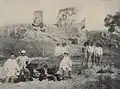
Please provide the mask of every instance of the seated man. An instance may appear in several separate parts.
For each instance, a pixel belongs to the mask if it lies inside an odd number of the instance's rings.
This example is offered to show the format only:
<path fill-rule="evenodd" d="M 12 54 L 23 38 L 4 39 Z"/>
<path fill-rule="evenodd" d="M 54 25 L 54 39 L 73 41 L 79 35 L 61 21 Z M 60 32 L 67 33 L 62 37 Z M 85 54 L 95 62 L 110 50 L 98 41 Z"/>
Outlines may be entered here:
<path fill-rule="evenodd" d="M 60 70 L 62 70 L 62 74 L 64 77 L 64 73 L 67 72 L 68 72 L 68 77 L 71 78 L 72 65 L 72 62 L 68 55 L 70 55 L 68 53 L 64 53 L 64 58 L 61 60 L 60 65 Z"/>

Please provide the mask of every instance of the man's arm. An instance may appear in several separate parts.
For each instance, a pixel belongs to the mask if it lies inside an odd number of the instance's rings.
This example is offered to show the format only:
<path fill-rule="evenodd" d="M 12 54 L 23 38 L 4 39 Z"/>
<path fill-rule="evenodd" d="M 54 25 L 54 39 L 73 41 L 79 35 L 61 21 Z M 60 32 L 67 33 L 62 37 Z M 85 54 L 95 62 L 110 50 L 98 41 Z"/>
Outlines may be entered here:
<path fill-rule="evenodd" d="M 84 51 L 84 47 L 82 47 L 82 54 Z"/>
<path fill-rule="evenodd" d="M 28 65 L 31 61 L 31 57 L 30 59 L 27 55 L 25 59 L 26 59 L 26 62 L 28 62 Z"/>
<path fill-rule="evenodd" d="M 15 64 L 16 66 L 16 70 L 19 71 L 20 71 L 19 65 L 17 64 L 17 60 Z"/>
<path fill-rule="evenodd" d="M 101 57 L 103 54 L 103 48 L 101 48 Z"/>
<path fill-rule="evenodd" d="M 20 58 L 21 57 L 17 57 L 15 60 L 18 62 Z"/>
<path fill-rule="evenodd" d="M 69 64 L 71 68 L 72 66 L 72 61 L 69 57 Z"/>
<path fill-rule="evenodd" d="M 8 59 L 4 64 L 4 66 L 3 66 L 6 72 L 8 69 L 8 65 L 7 67 L 8 63 Z"/>
<path fill-rule="evenodd" d="M 26 55 L 27 59 L 26 57 L 27 60 L 25 61 L 28 61 L 28 65 L 33 59 L 34 61 L 34 58 L 30 58 L 27 56 Z"/>

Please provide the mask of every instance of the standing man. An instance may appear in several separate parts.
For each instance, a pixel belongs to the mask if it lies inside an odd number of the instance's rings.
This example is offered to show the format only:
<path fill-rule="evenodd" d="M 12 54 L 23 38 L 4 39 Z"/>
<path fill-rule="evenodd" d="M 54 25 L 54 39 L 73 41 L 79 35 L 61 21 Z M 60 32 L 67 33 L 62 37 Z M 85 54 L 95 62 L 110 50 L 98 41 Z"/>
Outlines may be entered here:
<path fill-rule="evenodd" d="M 91 42 L 88 47 L 88 61 L 91 62 L 92 62 L 92 67 L 94 64 L 94 57 L 95 45 L 94 47 L 93 42 Z"/>
<path fill-rule="evenodd" d="M 63 43 L 62 46 L 62 53 L 64 56 L 64 53 L 69 53 L 68 47 L 66 43 Z"/>
<path fill-rule="evenodd" d="M 55 60 L 57 64 L 56 65 L 58 68 L 60 61 L 61 61 L 63 57 L 62 52 L 62 48 L 60 44 L 61 43 L 57 43 L 55 49 Z"/>
<path fill-rule="evenodd" d="M 100 45 L 101 44 L 97 43 L 94 54 L 95 54 L 95 59 L 96 65 L 100 66 L 100 62 L 101 64 L 102 62 L 103 49 L 104 48 L 100 47 Z"/>
<path fill-rule="evenodd" d="M 61 60 L 60 65 L 60 70 L 62 70 L 62 74 L 64 78 L 65 74 L 65 72 L 68 72 L 68 77 L 71 78 L 72 68 L 72 62 L 70 58 L 69 59 L 69 54 L 68 53 L 64 53 L 64 58 Z"/>
<path fill-rule="evenodd" d="M 62 54 L 62 46 L 61 48 L 60 43 L 57 43 L 55 49 L 55 56 L 58 56 Z"/>
<path fill-rule="evenodd" d="M 20 70 L 24 68 L 26 68 L 26 62 L 30 62 L 30 57 L 29 59 L 27 55 L 26 57 L 26 51 L 24 50 L 21 51 L 21 56 L 19 56 L 16 58 L 16 62 L 17 61 L 20 68 Z"/>
<path fill-rule="evenodd" d="M 88 67 L 88 42 L 86 42 L 85 41 L 84 46 L 82 49 L 83 56 L 83 60 L 82 65 L 86 67 Z"/>
<path fill-rule="evenodd" d="M 11 77 L 11 82 L 14 83 L 14 78 L 16 73 L 20 70 L 16 60 L 15 61 L 15 57 L 13 53 L 11 54 L 11 58 L 6 61 L 4 65 L 5 70 L 7 73 L 6 77 L 6 81 L 4 82 L 8 83 L 8 82 Z"/>
<path fill-rule="evenodd" d="M 17 61 L 20 68 L 20 69 L 19 82 L 21 80 L 21 76 L 25 74 L 23 73 L 27 73 L 29 77 L 30 75 L 30 73 L 28 69 L 26 67 L 28 63 L 29 65 L 30 61 L 30 57 L 29 59 L 27 55 L 26 57 L 26 51 L 24 50 L 21 51 L 21 56 L 19 56 L 16 58 L 16 62 Z"/>

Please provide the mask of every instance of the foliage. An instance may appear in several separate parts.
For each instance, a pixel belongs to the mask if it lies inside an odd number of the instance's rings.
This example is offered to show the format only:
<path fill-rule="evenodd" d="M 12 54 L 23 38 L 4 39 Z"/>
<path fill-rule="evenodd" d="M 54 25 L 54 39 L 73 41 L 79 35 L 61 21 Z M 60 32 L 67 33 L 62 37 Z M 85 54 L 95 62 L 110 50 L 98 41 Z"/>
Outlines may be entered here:
<path fill-rule="evenodd" d="M 120 12 L 116 12 L 114 15 L 108 14 L 106 16 L 104 20 L 105 24 L 105 27 L 108 27 L 108 31 L 112 33 L 115 32 L 119 33 L 120 29 Z"/>
<path fill-rule="evenodd" d="M 75 21 L 74 17 L 76 14 L 76 9 L 74 8 L 70 8 L 72 7 L 68 8 L 60 9 L 58 13 L 58 20 L 56 24 L 54 24 L 58 27 L 62 27 L 67 26 L 73 24 L 74 20 Z"/>
<path fill-rule="evenodd" d="M 97 81 L 87 81 L 84 85 L 83 83 L 82 89 L 115 89 L 115 87 L 112 82 L 113 82 L 113 81 L 110 76 L 107 75 L 107 76 L 102 75 L 104 76 L 101 75 L 97 77 Z"/>
<path fill-rule="evenodd" d="M 7 38 L 3 40 L 1 44 L 1 49 L 0 50 L 4 53 L 2 54 L 8 57 L 12 51 L 13 52 L 17 55 L 18 55 L 19 51 L 23 49 L 26 49 L 26 45 L 27 43 L 25 41 L 13 39 L 11 38 Z"/>
<path fill-rule="evenodd" d="M 54 54 L 51 54 L 55 52 L 54 51 L 53 47 L 54 47 L 52 43 L 49 42 L 35 41 L 34 40 L 29 42 L 22 40 L 15 39 L 11 38 L 7 38 L 1 42 L 1 49 L 0 49 L 3 53 L 4 56 L 9 57 L 9 56 L 11 52 L 15 53 L 16 56 L 20 55 L 20 51 L 24 49 L 25 50 L 27 51 L 27 55 L 31 57 L 42 56 L 49 56 Z M 45 49 L 44 50 L 44 54 L 43 51 L 43 46 L 44 44 Z M 48 44 L 49 45 L 51 45 L 50 49 L 49 47 Z M 43 44 L 41 44 L 42 42 Z"/>
<path fill-rule="evenodd" d="M 7 38 L 8 37 L 16 39 L 23 39 L 25 36 L 25 34 L 27 30 L 31 30 L 32 29 L 32 25 L 28 24 L 23 24 L 25 23 L 21 24 L 12 24 L 6 25 L 0 28 L 0 29 L 4 30 L 4 34 L 3 32 L 4 35 L 7 34 Z"/>

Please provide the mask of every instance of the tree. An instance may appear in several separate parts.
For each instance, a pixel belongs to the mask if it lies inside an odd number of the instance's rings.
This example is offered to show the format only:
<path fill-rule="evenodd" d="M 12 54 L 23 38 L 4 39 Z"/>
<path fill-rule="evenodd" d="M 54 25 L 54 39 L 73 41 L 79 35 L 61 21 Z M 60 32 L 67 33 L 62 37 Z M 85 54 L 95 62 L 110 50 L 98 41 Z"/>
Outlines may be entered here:
<path fill-rule="evenodd" d="M 108 27 L 108 32 L 113 33 L 113 32 L 120 33 L 120 12 L 116 12 L 114 15 L 108 14 L 106 16 L 104 20 L 105 24 L 105 27 Z"/>
<path fill-rule="evenodd" d="M 106 34 L 106 39 L 109 39 L 109 41 L 108 41 L 110 45 L 113 44 L 117 47 L 119 44 L 120 39 L 119 41 L 120 35 L 120 12 L 116 12 L 115 14 L 111 15 L 112 14 L 107 14 L 105 18 L 104 17 L 105 27 L 109 28 L 108 29 L 108 30 Z"/>
<path fill-rule="evenodd" d="M 55 25 L 59 27 L 61 27 L 73 24 L 73 23 L 75 20 L 74 16 L 76 15 L 76 9 L 74 8 L 63 8 L 65 9 L 60 9 L 58 13 L 58 19 L 56 24 Z"/>
<path fill-rule="evenodd" d="M 19 39 L 23 39 L 25 37 L 26 29 L 24 28 L 17 28 L 19 29 L 15 29 L 17 30 L 16 34 L 16 38 Z"/>

